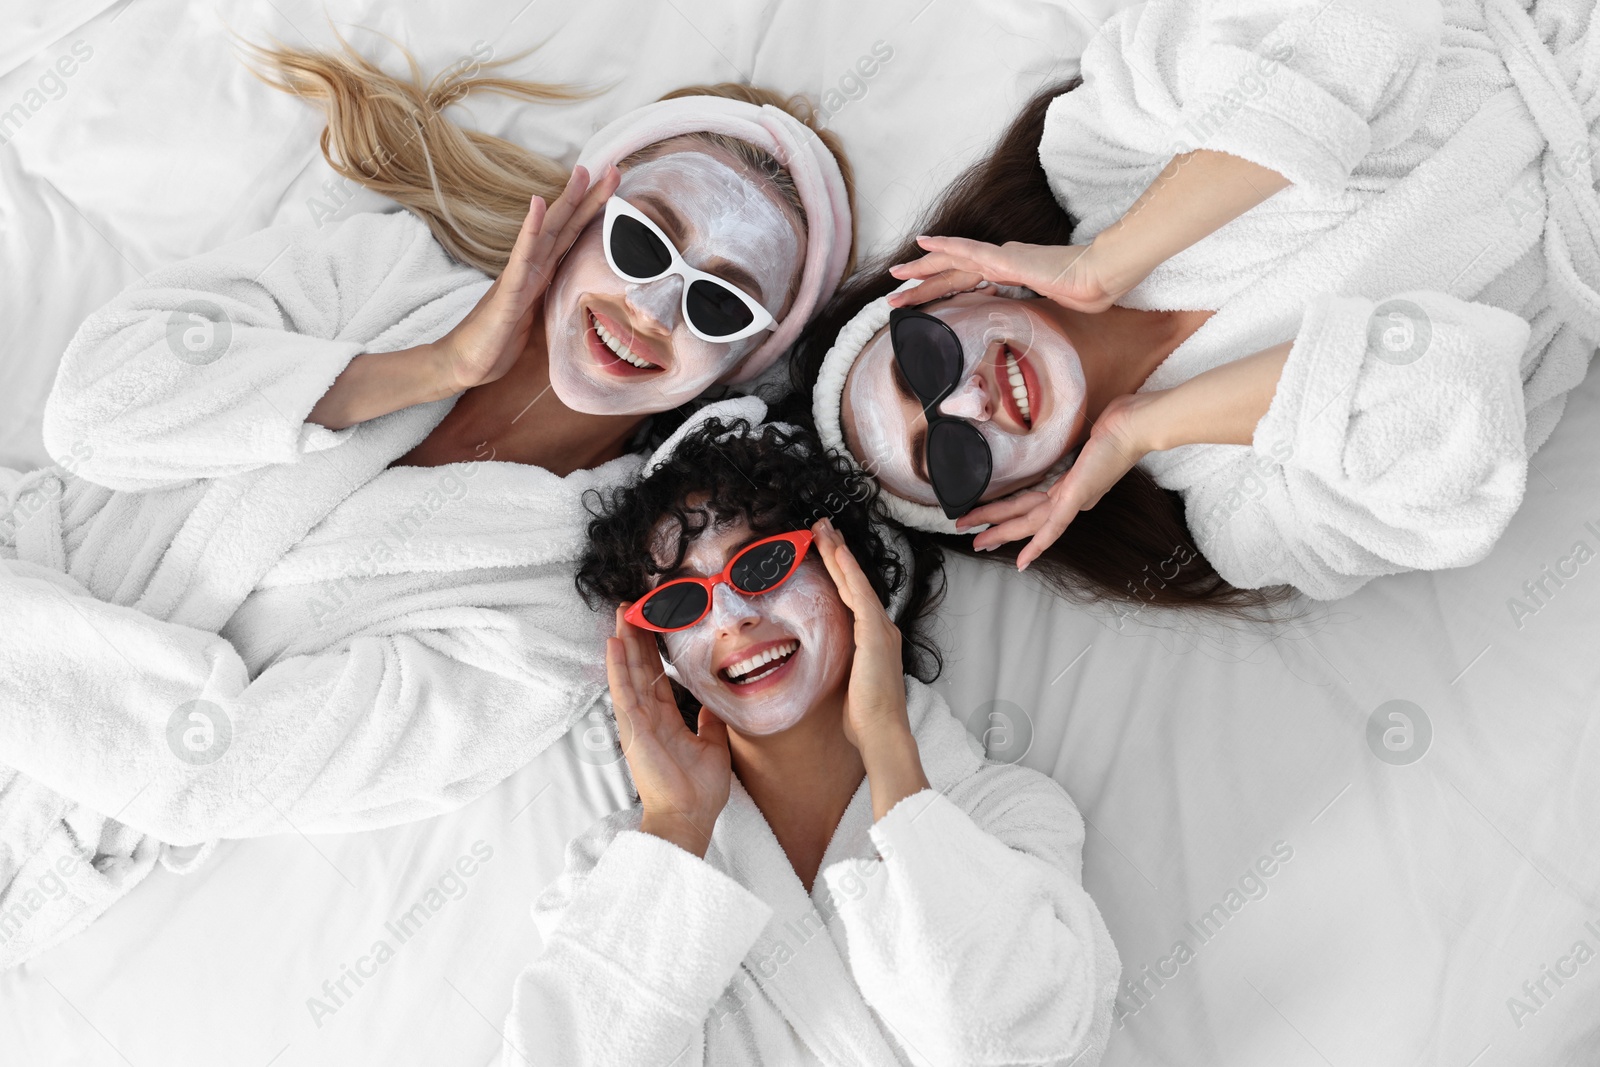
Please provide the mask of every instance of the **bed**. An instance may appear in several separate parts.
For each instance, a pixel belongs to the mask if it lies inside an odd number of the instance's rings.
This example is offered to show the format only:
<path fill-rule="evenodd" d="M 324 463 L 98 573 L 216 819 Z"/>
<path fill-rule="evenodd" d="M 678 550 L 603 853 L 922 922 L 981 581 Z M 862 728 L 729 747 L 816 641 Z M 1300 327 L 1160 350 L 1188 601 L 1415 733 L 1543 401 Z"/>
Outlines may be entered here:
<path fill-rule="evenodd" d="M 1052 773 L 1076 798 L 1089 826 L 1084 875 L 1120 949 L 1125 981 L 1107 1063 L 1301 1067 L 1572 1065 L 1600 1063 L 1600 660 L 1600 381 L 1591 375 L 1531 471 L 1525 507 L 1491 556 L 1470 569 L 1387 578 L 1279 626 L 1196 624 L 1149 609 L 1081 609 L 993 563 L 953 560 L 941 638 L 949 653 L 940 688 L 993 755 Z M 395 206 L 340 183 L 318 154 L 316 113 L 254 81 L 237 62 L 229 35 L 328 45 L 335 25 L 366 53 L 399 71 L 391 37 L 436 71 L 485 43 L 500 57 L 543 43 L 517 72 L 597 88 L 594 98 L 560 107 L 475 99 L 461 118 L 568 160 L 601 121 L 685 83 L 746 79 L 817 97 L 857 168 L 863 250 L 884 249 L 1035 90 L 1071 75 L 1085 42 L 1117 0 L 582 0 L 476 0 L 411 10 L 373 0 L 23 1 L 8 9 L 0 56 L 0 464 L 25 469 L 44 463 L 38 419 L 59 355 L 82 317 L 149 269 L 270 225 Z M 621 768 L 583 722 L 565 740 L 464 810 L 379 832 L 227 841 L 192 874 L 158 871 L 86 932 L 0 979 L 0 1060 L 9 1065 L 244 1065 L 488 1063 L 497 1053 L 514 976 L 539 947 L 527 905 L 561 868 L 564 841 L 627 799 Z"/>

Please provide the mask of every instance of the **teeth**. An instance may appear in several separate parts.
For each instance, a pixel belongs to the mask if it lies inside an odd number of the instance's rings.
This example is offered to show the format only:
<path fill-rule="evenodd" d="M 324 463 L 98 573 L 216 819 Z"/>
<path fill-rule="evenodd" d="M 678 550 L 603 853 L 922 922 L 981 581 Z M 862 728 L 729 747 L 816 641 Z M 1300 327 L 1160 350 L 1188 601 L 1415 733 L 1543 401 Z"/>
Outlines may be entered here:
<path fill-rule="evenodd" d="M 1024 421 L 1031 426 L 1031 411 L 1025 381 L 1015 355 L 1008 350 L 1006 357 L 1006 370 L 1013 397 L 1022 416 Z"/>
<path fill-rule="evenodd" d="M 731 665 L 724 671 L 730 680 L 742 678 L 766 664 L 785 659 L 798 649 L 798 641 L 789 641 Z M 771 671 L 763 671 L 761 677 Z"/>
<path fill-rule="evenodd" d="M 623 342 L 605 329 L 591 312 L 591 321 L 597 335 L 608 348 L 621 359 L 629 364 L 642 369 L 655 369 L 655 365 L 643 360 L 632 352 Z"/>

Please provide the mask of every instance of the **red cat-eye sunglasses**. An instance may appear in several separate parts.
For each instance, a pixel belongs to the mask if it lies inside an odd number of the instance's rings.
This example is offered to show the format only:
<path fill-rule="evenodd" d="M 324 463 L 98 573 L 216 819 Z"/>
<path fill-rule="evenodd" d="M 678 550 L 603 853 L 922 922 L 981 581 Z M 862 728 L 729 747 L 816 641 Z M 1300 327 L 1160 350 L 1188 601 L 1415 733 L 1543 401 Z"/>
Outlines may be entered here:
<path fill-rule="evenodd" d="M 808 529 L 760 539 L 734 554 L 720 574 L 710 577 L 683 577 L 663 583 L 632 604 L 623 615 L 631 625 L 662 633 L 685 629 L 698 623 L 710 612 L 714 587 L 724 583 L 748 597 L 772 591 L 794 574 L 813 542 L 813 535 Z"/>

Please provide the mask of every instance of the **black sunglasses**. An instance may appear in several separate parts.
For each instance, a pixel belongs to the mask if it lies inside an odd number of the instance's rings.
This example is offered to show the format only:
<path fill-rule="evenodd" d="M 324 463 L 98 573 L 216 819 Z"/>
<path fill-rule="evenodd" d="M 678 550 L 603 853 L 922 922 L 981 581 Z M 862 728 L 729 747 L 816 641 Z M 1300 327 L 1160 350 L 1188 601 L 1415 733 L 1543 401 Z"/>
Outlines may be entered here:
<path fill-rule="evenodd" d="M 937 408 L 960 384 L 965 362 L 961 342 L 952 327 L 930 314 L 911 308 L 895 308 L 890 313 L 890 338 L 896 364 L 923 408 L 928 427 L 925 442 L 925 462 L 932 488 L 947 518 L 956 519 L 977 505 L 992 476 L 992 452 L 981 433 L 969 421 L 939 413 Z"/>

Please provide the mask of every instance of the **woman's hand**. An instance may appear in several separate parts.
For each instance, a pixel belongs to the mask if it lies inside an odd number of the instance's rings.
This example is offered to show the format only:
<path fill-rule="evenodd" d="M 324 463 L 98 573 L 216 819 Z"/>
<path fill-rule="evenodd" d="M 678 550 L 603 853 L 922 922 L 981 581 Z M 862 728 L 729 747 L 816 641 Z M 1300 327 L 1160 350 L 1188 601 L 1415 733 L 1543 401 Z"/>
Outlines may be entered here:
<path fill-rule="evenodd" d="M 853 616 L 854 656 L 851 664 L 844 713 L 844 736 L 861 751 L 872 795 L 875 818 L 881 818 L 896 802 L 929 787 L 908 719 L 901 651 L 902 638 L 857 561 L 827 518 L 813 526 L 817 551 L 837 587 L 842 600 Z"/>
<path fill-rule="evenodd" d="M 893 277 L 925 279 L 922 285 L 889 298 L 893 306 L 909 306 L 972 289 L 981 281 L 1024 286 L 1066 307 L 1089 313 L 1104 311 L 1148 276 L 1157 266 L 1291 184 L 1281 174 L 1224 152 L 1197 150 L 1174 157 L 1124 214 L 1085 246 L 1044 246 L 1010 242 L 1000 246 L 950 237 L 918 237 L 918 244 L 930 254 L 914 262 L 890 268 Z"/>
<path fill-rule="evenodd" d="M 878 736 L 900 729 L 909 730 L 906 708 L 900 632 L 890 618 L 856 559 L 829 520 L 823 518 L 812 528 L 818 552 L 853 619 L 854 655 L 849 677 L 844 724 L 847 738 L 860 749 Z"/>
<path fill-rule="evenodd" d="M 903 280 L 921 279 L 923 284 L 890 297 L 891 306 L 912 306 L 977 288 L 986 283 L 1024 286 L 1065 307 L 1092 313 L 1106 310 L 1141 279 L 1118 276 L 1095 246 L 1049 246 L 1010 242 L 1000 246 L 961 238 L 922 236 L 916 241 L 928 254 L 915 261 L 890 267 L 890 274 Z"/>
<path fill-rule="evenodd" d="M 1073 465 L 1047 492 L 1024 492 L 978 507 L 955 521 L 958 530 L 985 523 L 993 524 L 974 538 L 974 547 L 983 550 L 1026 537 L 1032 538 L 1018 555 L 1018 570 L 1023 570 L 1052 544 L 1080 512 L 1091 508 L 1146 455 L 1153 449 L 1137 415 L 1149 407 L 1155 394 L 1133 394 L 1115 398 L 1100 415 Z"/>
<path fill-rule="evenodd" d="M 642 831 L 669 840 L 703 859 L 715 823 L 729 797 L 732 772 L 726 725 L 711 711 L 701 708 L 697 734 L 689 732 L 678 710 L 651 634 L 628 623 L 622 615 L 628 605 L 621 605 L 616 613 L 616 636 L 607 641 L 606 655 L 608 679 L 619 730 L 619 739 L 643 807 Z"/>
<path fill-rule="evenodd" d="M 1190 444 L 1252 445 L 1256 427 L 1269 410 L 1293 342 L 1289 341 L 1205 371 L 1175 387 L 1119 396 L 1102 411 L 1071 469 L 1046 493 L 1025 492 L 986 504 L 955 520 L 958 531 L 978 524 L 993 524 L 974 538 L 974 548 L 987 549 L 1026 537 L 1032 540 L 1018 555 L 1018 569 L 1024 569 L 1053 543 L 1080 512 L 1089 509 L 1146 454 Z"/>
<path fill-rule="evenodd" d="M 534 196 L 505 268 L 472 310 L 435 345 L 442 378 L 457 392 L 501 378 L 510 370 L 527 346 L 533 323 L 559 262 L 616 189 L 621 175 L 611 166 L 592 187 L 586 169 L 576 168 L 561 195 L 547 208 L 543 198 Z"/>
<path fill-rule="evenodd" d="M 307 421 L 336 431 L 407 407 L 439 400 L 504 376 L 524 351 L 556 265 L 591 219 L 599 212 L 621 179 L 613 167 L 590 189 L 586 172 L 578 167 L 556 204 L 547 210 L 543 199 L 534 196 L 506 267 L 477 304 L 448 334 L 436 341 L 397 351 L 360 353 L 353 358 L 306 417 Z"/>

